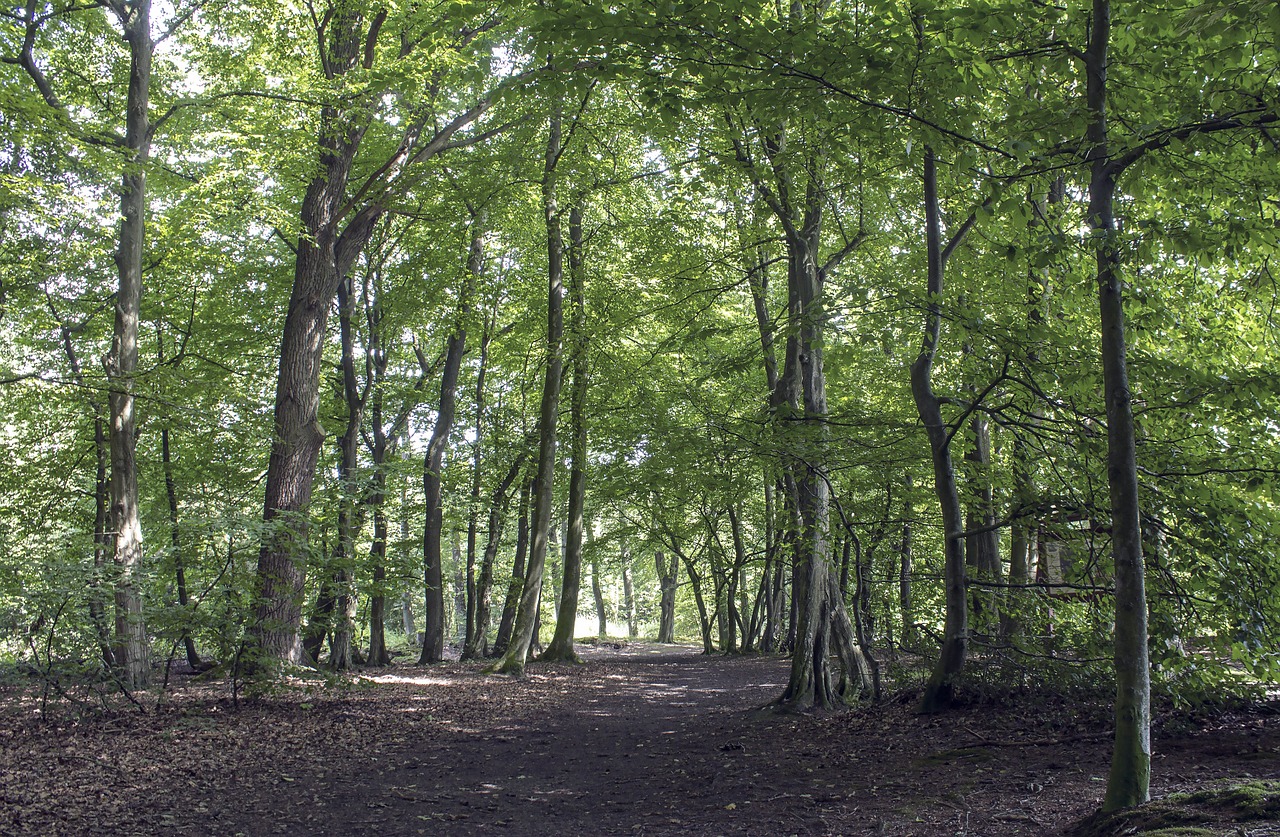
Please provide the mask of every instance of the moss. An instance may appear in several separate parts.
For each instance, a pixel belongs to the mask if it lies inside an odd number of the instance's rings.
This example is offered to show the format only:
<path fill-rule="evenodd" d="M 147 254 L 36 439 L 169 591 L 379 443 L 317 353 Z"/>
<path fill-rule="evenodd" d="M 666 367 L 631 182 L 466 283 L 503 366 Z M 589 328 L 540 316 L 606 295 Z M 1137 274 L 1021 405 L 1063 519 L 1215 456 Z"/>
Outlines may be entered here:
<path fill-rule="evenodd" d="M 1254 820 L 1280 817 L 1280 780 L 1253 780 L 1239 783 L 1225 783 L 1219 786 L 1205 789 L 1186 795 L 1186 801 L 1191 804 L 1222 809 L 1236 820 Z"/>
<path fill-rule="evenodd" d="M 1073 837 L 1116 837 L 1120 835 L 1142 835 L 1146 837 L 1182 837 L 1217 836 L 1233 832 L 1225 830 L 1229 823 L 1280 818 L 1280 780 L 1228 780 L 1194 792 L 1175 794 L 1142 806 L 1106 814 L 1097 813 L 1079 823 L 1067 833 Z"/>

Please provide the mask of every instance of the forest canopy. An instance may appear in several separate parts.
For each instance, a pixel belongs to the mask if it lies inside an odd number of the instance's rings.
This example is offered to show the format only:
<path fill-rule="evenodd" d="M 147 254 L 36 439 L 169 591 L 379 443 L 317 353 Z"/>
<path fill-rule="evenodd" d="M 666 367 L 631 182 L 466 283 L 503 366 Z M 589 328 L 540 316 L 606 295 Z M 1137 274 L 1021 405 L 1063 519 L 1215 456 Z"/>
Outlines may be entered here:
<path fill-rule="evenodd" d="M 238 678 L 294 665 L 383 666 L 408 649 L 423 664 L 458 655 L 518 674 L 532 654 L 571 660 L 581 635 L 696 639 L 706 652 L 785 652 L 793 664 L 782 707 L 831 708 L 880 695 L 886 660 L 921 659 L 920 711 L 939 711 L 974 684 L 1116 690 L 1117 742 L 1107 806 L 1142 802 L 1150 769 L 1150 693 L 1188 705 L 1280 681 L 1280 384 L 1276 265 L 1280 240 L 1280 8 L 1263 0 L 1138 4 L 917 0 L 754 2 L 185 2 L 28 2 L 0 9 L 0 483 L 0 658 L 58 682 L 146 690 L 173 659 Z"/>

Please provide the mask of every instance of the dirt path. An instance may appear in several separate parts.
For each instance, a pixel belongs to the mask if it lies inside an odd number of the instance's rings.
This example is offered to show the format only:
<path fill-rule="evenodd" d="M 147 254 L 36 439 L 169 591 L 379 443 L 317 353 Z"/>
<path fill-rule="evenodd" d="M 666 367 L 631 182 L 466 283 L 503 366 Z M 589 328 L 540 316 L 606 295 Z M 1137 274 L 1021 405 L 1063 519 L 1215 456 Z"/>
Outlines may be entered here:
<path fill-rule="evenodd" d="M 706 658 L 690 649 L 635 645 L 618 650 L 583 649 L 587 666 L 532 666 L 526 681 L 483 675 L 471 666 L 397 667 L 341 692 L 297 690 L 234 708 L 191 689 L 161 712 L 121 714 L 41 725 L 11 699 L 0 734 L 0 834 L 39 835 L 373 835 L 618 835 L 1037 835 L 1054 833 L 1097 806 L 1109 755 L 1104 715 L 1064 704 L 972 708 L 921 720 L 900 702 L 831 717 L 783 716 L 753 712 L 781 692 L 787 663 L 776 658 Z M 1157 743 L 1156 794 L 1198 785 L 1216 776 L 1280 777 L 1280 725 L 1274 715 L 1227 718 Z"/>

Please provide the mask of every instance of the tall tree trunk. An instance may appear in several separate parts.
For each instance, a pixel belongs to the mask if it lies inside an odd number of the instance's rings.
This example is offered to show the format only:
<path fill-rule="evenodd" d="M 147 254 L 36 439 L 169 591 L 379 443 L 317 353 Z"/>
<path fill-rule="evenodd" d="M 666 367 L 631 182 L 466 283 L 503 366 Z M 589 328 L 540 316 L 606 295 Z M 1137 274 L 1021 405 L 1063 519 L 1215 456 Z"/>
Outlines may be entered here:
<path fill-rule="evenodd" d="M 105 593 L 103 589 L 103 582 L 107 567 L 111 560 L 111 537 L 108 529 L 110 518 L 110 479 L 109 474 L 110 452 L 106 422 L 101 414 L 101 405 L 94 404 L 94 429 L 96 466 L 95 481 L 95 511 L 93 565 L 90 583 L 88 609 L 98 642 L 101 658 L 108 669 L 116 667 L 116 656 L 112 641 L 113 629 L 108 623 Z"/>
<path fill-rule="evenodd" d="M 535 634 L 552 514 L 558 411 L 562 380 L 563 354 L 563 334 L 564 246 L 561 229 L 561 211 L 557 203 L 556 167 L 563 151 L 561 108 L 557 106 L 551 117 L 547 141 L 542 188 L 548 256 L 548 313 L 546 370 L 540 409 L 539 431 L 540 437 L 531 526 L 531 542 L 524 582 L 510 645 L 502 658 L 494 667 L 494 671 L 522 676 Z"/>
<path fill-rule="evenodd" d="M 511 487 L 519 476 L 527 456 L 523 450 L 515 459 L 504 478 L 491 495 L 489 506 L 487 540 L 475 592 L 475 622 L 472 634 L 464 644 L 462 660 L 478 659 L 486 654 L 485 646 L 489 629 L 494 566 L 502 538 L 502 533 L 511 498 Z"/>
<path fill-rule="evenodd" d="M 508 648 L 515 623 L 524 584 L 526 558 L 529 542 L 529 522 L 531 499 L 534 488 L 534 478 L 522 484 L 517 517 L 517 531 L 516 550 L 512 572 L 497 633 L 491 655 L 501 657 Z"/>
<path fill-rule="evenodd" d="M 142 532 L 139 516 L 136 453 L 135 376 L 138 357 L 138 337 L 147 205 L 146 170 L 150 153 L 149 93 L 153 47 L 150 24 L 151 0 L 140 0 L 119 7 L 124 37 L 131 56 L 126 108 L 126 145 L 128 157 L 122 178 L 120 208 L 122 218 L 115 259 L 119 277 L 112 346 L 104 361 L 109 393 L 111 472 L 111 507 L 115 600 L 115 658 L 125 688 L 146 688 L 150 673 L 149 646 L 144 619 L 142 595 L 138 587 L 143 561 Z"/>
<path fill-rule="evenodd" d="M 662 551 L 656 551 L 654 560 L 660 588 L 659 627 L 656 642 L 666 644 L 674 643 L 674 621 L 676 592 L 678 581 L 677 573 L 678 567 L 675 554 L 668 560 Z"/>
<path fill-rule="evenodd" d="M 969 421 L 969 440 L 972 446 L 965 454 L 971 488 L 969 494 L 971 499 L 966 519 L 966 565 L 974 570 L 974 576 L 985 583 L 999 583 L 1002 579 L 1002 564 L 999 552 L 999 533 L 995 527 L 996 517 L 990 470 L 992 465 L 990 425 L 985 415 L 975 410 Z M 979 624 L 979 631 L 992 632 L 999 619 L 999 598 L 994 587 L 978 588 L 972 592 L 972 621 Z"/>
<path fill-rule="evenodd" d="M 942 645 L 938 659 L 917 710 L 925 714 L 949 708 L 954 694 L 954 686 L 967 658 L 969 636 L 966 566 L 963 514 L 950 450 L 948 429 L 941 412 L 941 400 L 933 391 L 931 373 L 941 334 L 941 301 L 944 288 L 945 259 L 941 239 L 940 209 L 937 191 L 936 163 L 932 149 L 925 149 L 924 179 L 928 265 L 928 304 L 921 350 L 911 368 L 911 385 L 918 412 L 930 443 L 936 492 L 941 509 L 944 529 L 944 580 L 946 609 Z"/>
<path fill-rule="evenodd" d="M 386 490 L 386 474 L 382 463 L 374 460 L 369 502 L 372 508 L 373 524 L 373 538 L 370 548 L 370 562 L 372 566 L 372 583 L 370 591 L 369 620 L 370 639 L 369 644 L 368 664 L 372 666 L 385 666 L 390 664 L 391 660 L 385 637 L 387 587 L 386 576 L 386 557 L 389 534 L 385 500 Z M 381 418 L 375 414 L 374 422 Z"/>
<path fill-rule="evenodd" d="M 1111 506 L 1111 528 L 1115 573 L 1116 607 L 1114 653 L 1117 688 L 1115 711 L 1116 736 L 1103 811 L 1111 811 L 1142 804 L 1150 799 L 1150 680 L 1146 602 L 1136 460 L 1136 443 L 1128 372 L 1120 258 L 1113 206 L 1118 171 L 1109 159 L 1107 111 L 1107 80 L 1110 21 L 1110 0 L 1094 0 L 1089 43 L 1085 53 L 1087 109 L 1090 115 L 1087 160 L 1091 167 L 1088 214 L 1095 251 L 1102 340 L 1101 345 L 1108 440 L 1107 467 Z"/>
<path fill-rule="evenodd" d="M 265 537 L 259 554 L 255 613 L 250 632 L 259 656 L 257 667 L 301 660 L 299 634 L 306 570 L 307 517 L 313 492 L 315 471 L 324 435 L 318 420 L 320 377 L 329 308 L 341 280 L 368 239 L 379 216 L 360 211 L 342 229 L 344 197 L 354 159 L 364 132 L 357 104 L 346 110 L 332 103 L 322 108 L 317 137 L 320 171 L 308 186 L 301 205 L 302 230 L 297 244 L 293 287 L 283 330 L 275 402 L 273 443 L 267 471 L 264 504 Z M 328 24 L 328 43 L 319 45 L 325 56 L 324 68 L 330 80 L 342 77 L 356 66 L 362 47 L 360 14 L 344 5 Z"/>
<path fill-rule="evenodd" d="M 594 603 L 597 616 L 598 630 L 597 634 L 599 638 L 605 638 L 608 634 L 608 622 L 601 576 L 601 563 L 597 552 L 593 551 L 591 558 L 592 588 Z"/>
<path fill-rule="evenodd" d="M 713 622 L 716 618 L 715 614 L 709 612 L 703 590 L 703 578 L 697 570 L 697 565 L 689 556 L 683 553 L 677 553 L 682 561 L 689 579 L 699 618 L 700 633 L 704 654 L 709 655 L 715 652 L 715 645 L 712 639 Z M 673 605 L 672 610 L 674 614 L 674 583 L 673 586 Z"/>
<path fill-rule="evenodd" d="M 631 568 L 631 556 L 629 548 L 624 543 L 621 552 L 624 593 L 624 606 L 626 614 L 628 637 L 633 639 L 638 637 L 638 626 L 637 609 L 635 600 Z"/>
<path fill-rule="evenodd" d="M 466 622 L 463 640 L 463 659 L 470 659 L 468 649 L 474 657 L 477 646 L 483 644 L 483 636 L 477 638 L 479 606 L 476 573 L 481 490 L 485 408 L 485 388 L 488 369 L 489 351 L 496 314 L 496 310 L 485 315 L 480 344 L 480 359 L 475 388 L 475 411 L 473 429 L 472 486 L 468 517 L 466 563 Z M 483 270 L 483 239 L 480 231 L 483 227 L 481 213 L 472 211 L 473 229 L 468 266 L 469 271 L 478 276 Z"/>
<path fill-rule="evenodd" d="M 453 622 L 451 635 L 456 642 L 464 641 L 465 625 L 467 614 L 465 564 L 461 540 L 461 533 L 455 528 L 452 534 L 452 548 L 451 553 L 455 571 L 453 590 Z"/>
<path fill-rule="evenodd" d="M 726 652 L 741 650 L 745 652 L 751 651 L 751 639 L 743 623 L 742 611 L 746 609 L 737 601 L 743 570 L 747 560 L 745 545 L 737 507 L 732 503 L 728 509 L 734 553 L 734 559 L 728 593 L 730 628 Z M 741 627 L 742 646 L 739 650 L 737 627 Z"/>
<path fill-rule="evenodd" d="M 827 581 L 831 570 L 830 517 L 830 490 L 825 471 L 829 431 L 826 424 L 827 405 L 823 364 L 823 325 L 822 285 L 817 262 L 821 223 L 821 206 L 816 185 L 811 180 L 803 226 L 788 233 L 788 345 L 782 385 L 791 391 L 790 400 L 799 408 L 802 418 L 797 427 L 803 434 L 791 461 L 799 526 L 797 533 L 793 585 L 796 619 L 791 671 L 787 687 L 777 701 L 780 707 L 791 709 L 836 707 L 840 700 L 833 690 L 827 658 L 829 626 L 836 610 L 844 607 L 843 600 L 832 599 Z"/>
<path fill-rule="evenodd" d="M 111 560 L 112 541 L 108 528 L 110 523 L 111 505 L 110 466 L 111 453 L 103 404 L 91 397 L 86 400 L 93 416 L 95 472 L 94 494 L 93 553 L 88 595 L 88 611 L 104 665 L 111 670 L 117 665 L 113 645 L 113 627 L 107 623 L 107 608 L 102 586 L 107 567 Z M 60 323 L 60 332 L 63 348 L 76 385 L 88 392 L 82 366 L 72 341 L 73 327 L 71 322 L 63 319 L 53 304 L 52 297 L 47 297 L 50 314 Z"/>
<path fill-rule="evenodd" d="M 426 513 L 423 544 L 425 595 L 424 640 L 418 664 L 429 664 L 443 661 L 445 627 L 445 611 L 442 566 L 442 531 L 443 527 L 442 474 L 445 453 L 455 417 L 457 386 L 466 344 L 466 319 L 470 311 L 470 300 L 477 273 L 469 271 L 460 292 L 457 325 L 447 342 L 446 357 L 442 373 L 437 417 L 424 459 L 423 481 Z M 477 258 L 473 249 L 472 258 Z"/>
<path fill-rule="evenodd" d="M 165 425 L 161 430 L 162 463 L 164 474 L 170 524 L 171 542 L 179 607 L 182 613 L 181 637 L 189 667 L 196 670 L 203 668 L 202 662 L 198 654 L 188 625 L 190 601 L 185 570 L 185 565 L 179 528 L 179 512 L 171 449 L 169 428 Z"/>
<path fill-rule="evenodd" d="M 337 542 L 333 565 L 335 604 L 331 636 L 330 667 L 338 671 L 349 670 L 353 663 L 352 650 L 355 610 L 354 572 L 355 545 L 361 526 L 358 509 L 357 466 L 358 447 L 366 397 L 360 391 L 355 367 L 354 330 L 353 319 L 356 308 L 355 284 L 350 275 L 343 277 L 339 285 L 338 300 L 340 333 L 341 395 L 347 411 L 347 423 L 338 441 L 339 454 L 338 462 L 339 506 L 337 521 Z"/>
<path fill-rule="evenodd" d="M 573 645 L 581 581 L 588 432 L 586 420 L 586 397 L 588 385 L 588 342 L 583 261 L 583 235 L 581 206 L 575 203 L 569 211 L 569 282 L 568 293 L 571 303 L 572 379 L 570 387 L 570 420 L 569 425 L 571 454 L 567 519 L 561 594 L 557 604 L 557 624 L 551 642 L 541 656 L 541 660 L 580 662 Z"/>
<path fill-rule="evenodd" d="M 915 644 L 917 633 L 913 597 L 913 528 L 912 479 L 909 474 L 906 478 L 906 499 L 904 503 L 901 542 L 899 552 L 899 605 L 902 622 L 901 645 L 909 649 Z"/>

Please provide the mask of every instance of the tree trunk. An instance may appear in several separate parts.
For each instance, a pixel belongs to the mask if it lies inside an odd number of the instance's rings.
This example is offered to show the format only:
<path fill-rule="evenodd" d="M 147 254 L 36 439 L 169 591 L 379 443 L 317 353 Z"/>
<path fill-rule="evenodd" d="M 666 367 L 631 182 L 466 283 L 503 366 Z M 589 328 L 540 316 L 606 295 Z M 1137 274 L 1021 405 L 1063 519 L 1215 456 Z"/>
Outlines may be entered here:
<path fill-rule="evenodd" d="M 677 560 L 674 554 L 668 562 L 663 552 L 657 551 L 655 555 L 655 565 L 660 587 L 660 610 L 659 627 L 656 642 L 666 644 L 674 643 L 674 627 L 675 601 L 677 585 Z"/>
<path fill-rule="evenodd" d="M 442 495 L 442 473 L 444 457 L 455 416 L 457 386 L 466 344 L 466 319 L 470 310 L 470 298 L 476 275 L 469 271 L 460 293 L 457 327 L 448 340 L 441 382 L 437 417 L 424 460 L 423 480 L 426 514 L 423 543 L 425 594 L 424 640 L 418 663 L 425 664 L 440 662 L 443 658 L 445 627 L 445 613 L 442 566 L 442 539 L 443 518 Z"/>
<path fill-rule="evenodd" d="M 139 581 L 143 560 L 142 535 L 139 513 L 136 455 L 135 375 L 138 357 L 138 338 L 147 206 L 146 171 L 150 153 L 149 91 L 153 48 L 150 23 L 151 0 L 138 0 L 126 8 L 120 24 L 131 55 L 127 97 L 125 143 L 128 154 L 121 185 L 119 243 L 115 254 L 119 283 L 116 299 L 112 348 L 104 360 L 108 386 L 111 469 L 111 509 L 115 603 L 114 657 L 125 689 L 146 688 L 150 674 L 149 645 L 145 626 Z"/>
<path fill-rule="evenodd" d="M 712 638 L 713 622 L 716 616 L 708 611 L 703 591 L 702 578 L 698 571 L 695 563 L 688 555 L 680 554 L 679 556 L 683 561 L 692 589 L 699 618 L 700 632 L 704 654 L 709 655 L 716 651 Z M 673 608 L 674 612 L 674 582 L 673 584 Z"/>
<path fill-rule="evenodd" d="M 106 421 L 102 404 L 90 397 L 88 402 L 94 421 L 94 448 L 95 466 L 92 574 L 89 581 L 88 610 L 103 663 L 109 670 L 117 666 L 113 646 L 113 627 L 107 624 L 106 603 L 102 588 L 106 568 L 111 559 L 111 537 L 108 531 L 110 521 L 111 491 L 109 471 L 111 454 Z M 50 297 L 49 308 L 54 318 L 60 322 L 60 331 L 64 350 L 76 384 L 88 391 L 79 358 L 72 342 L 72 325 L 58 314 Z"/>
<path fill-rule="evenodd" d="M 418 641 L 415 621 L 412 606 L 412 596 L 406 591 L 402 594 L 401 607 L 402 628 L 405 634 L 409 639 L 411 645 L 417 645 Z"/>
<path fill-rule="evenodd" d="M 517 517 L 517 537 L 514 564 L 501 618 L 491 655 L 500 657 L 504 654 L 510 642 L 523 589 L 526 559 L 529 542 L 529 520 L 531 500 L 535 481 L 531 479 L 522 485 Z"/>
<path fill-rule="evenodd" d="M 915 645 L 917 632 L 915 618 L 912 587 L 913 561 L 913 523 L 912 519 L 914 512 L 910 495 L 912 490 L 912 478 L 908 475 L 906 479 L 907 496 L 903 512 L 902 537 L 899 553 L 900 562 L 899 569 L 899 603 L 902 622 L 901 644 L 907 649 Z"/>
<path fill-rule="evenodd" d="M 361 525 L 358 512 L 357 461 L 360 429 L 363 421 L 365 398 L 360 392 L 355 367 L 353 316 L 356 304 L 354 281 L 350 276 L 344 276 L 339 284 L 338 299 L 340 334 L 340 361 L 342 376 L 341 396 L 347 412 L 347 424 L 338 441 L 339 452 L 338 467 L 339 501 L 337 543 L 334 558 L 335 616 L 331 634 L 330 667 L 338 672 L 352 668 L 352 642 L 355 612 L 354 570 L 355 544 Z"/>
<path fill-rule="evenodd" d="M 467 603 L 465 565 L 461 540 L 461 533 L 455 528 L 452 534 L 452 546 L 451 555 L 455 572 L 453 590 L 453 622 L 451 635 L 455 642 L 462 642 L 465 637 L 465 626 L 467 615 Z"/>
<path fill-rule="evenodd" d="M 621 552 L 624 593 L 624 606 L 626 614 L 628 638 L 634 639 L 638 637 L 638 622 L 630 562 L 631 557 L 629 548 L 624 545 Z"/>
<path fill-rule="evenodd" d="M 789 289 L 787 357 L 780 385 L 790 393 L 789 400 L 799 408 L 802 418 L 797 427 L 804 434 L 790 455 L 798 520 L 793 587 L 796 617 L 791 673 L 787 687 L 776 703 L 784 709 L 833 708 L 840 702 L 832 687 L 827 657 L 830 622 L 844 601 L 832 599 L 827 582 L 832 569 L 830 535 L 830 489 L 825 470 L 829 432 L 826 422 L 827 404 L 823 363 L 823 326 L 822 281 L 818 271 L 818 243 L 820 239 L 821 207 L 816 184 L 810 182 L 802 227 L 788 233 L 788 285 Z"/>
<path fill-rule="evenodd" d="M 936 491 L 941 509 L 945 542 L 944 579 L 946 608 L 943 641 L 938 659 L 917 710 L 923 713 L 937 712 L 950 707 L 954 694 L 954 686 L 967 658 L 969 634 L 966 567 L 963 515 L 950 451 L 948 427 L 941 414 L 941 400 L 933 391 L 931 373 L 941 334 L 941 308 L 945 263 L 941 239 L 940 209 L 937 192 L 936 164 L 932 149 L 926 149 L 924 179 L 928 260 L 928 303 L 922 348 L 911 368 L 911 387 L 916 406 L 930 443 Z"/>
<path fill-rule="evenodd" d="M 298 240 L 292 291 L 282 336 L 275 402 L 273 443 L 267 471 L 264 504 L 264 540 L 259 554 L 254 621 L 249 630 L 259 656 L 254 665 L 261 668 L 302 659 L 299 632 L 306 571 L 308 515 L 313 491 L 315 471 L 324 436 L 318 417 L 320 378 L 329 308 L 340 283 L 371 233 L 378 216 L 358 212 L 341 230 L 346 186 L 363 133 L 357 107 L 347 111 L 336 105 L 323 106 L 317 139 L 321 172 L 310 182 L 301 205 L 302 231 Z M 361 51 L 360 15 L 346 8 L 335 15 L 328 28 L 329 43 L 319 45 L 326 55 L 325 68 L 330 78 L 340 77 L 355 67 Z"/>
<path fill-rule="evenodd" d="M 1103 811 L 1111 811 L 1143 804 L 1150 799 L 1150 675 L 1147 642 L 1147 617 L 1136 461 L 1136 443 L 1128 373 L 1120 255 L 1113 208 L 1117 171 L 1108 157 L 1107 80 L 1110 16 L 1110 0 L 1094 0 L 1089 44 L 1085 54 L 1088 111 L 1091 117 L 1087 132 L 1088 148 L 1087 159 L 1091 167 L 1088 214 L 1095 249 L 1102 341 L 1101 345 L 1108 440 L 1107 467 L 1111 506 L 1112 546 L 1114 559 L 1116 608 L 1114 649 L 1117 690 L 1115 709 L 1116 737 Z"/>
<path fill-rule="evenodd" d="M 463 639 L 463 659 L 472 659 L 476 654 L 476 649 L 484 644 L 483 634 L 478 635 L 479 604 L 476 573 L 482 473 L 482 456 L 484 435 L 485 391 L 490 346 L 496 314 L 496 309 L 485 316 L 480 343 L 480 359 L 475 388 L 475 403 L 471 498 L 468 517 L 466 565 L 466 624 Z M 483 272 L 483 238 L 481 233 L 483 217 L 481 213 L 472 211 L 473 230 L 468 265 L 468 271 L 477 276 Z"/>
<path fill-rule="evenodd" d="M 581 662 L 573 646 L 581 581 L 588 432 L 586 420 L 586 397 L 588 385 L 588 343 L 583 262 L 582 208 L 576 203 L 569 212 L 569 282 L 568 293 L 572 308 L 571 350 L 573 375 L 570 387 L 570 439 L 571 453 L 566 533 L 561 594 L 557 603 L 557 624 L 552 640 L 540 658 L 545 661 Z"/>
<path fill-rule="evenodd" d="M 548 313 L 546 370 L 540 408 L 538 465 L 535 480 L 529 558 L 510 645 L 503 657 L 494 667 L 494 671 L 522 676 L 535 634 L 552 515 L 557 423 L 563 361 L 563 333 L 564 247 L 561 229 L 561 217 L 556 194 L 556 167 L 562 152 L 562 115 L 558 105 L 551 117 L 546 151 L 542 189 L 548 256 Z"/>
<path fill-rule="evenodd" d="M 969 422 L 971 448 L 965 454 L 971 488 L 969 492 L 971 499 L 966 521 L 966 565 L 973 569 L 975 577 L 984 582 L 997 583 L 1002 580 L 1002 564 L 999 552 L 999 532 L 995 529 L 996 515 L 990 474 L 991 464 L 990 425 L 985 415 L 975 411 Z M 994 587 L 973 589 L 971 597 L 972 622 L 976 622 L 983 633 L 993 633 L 999 619 L 999 598 Z"/>
<path fill-rule="evenodd" d="M 176 586 L 179 607 L 182 613 L 181 639 L 183 643 L 188 665 L 196 671 L 203 668 L 187 623 L 191 615 L 189 611 L 189 597 L 178 521 L 179 513 L 171 450 L 169 429 L 166 425 L 161 430 L 162 463 L 164 474 L 168 507 Z"/>
<path fill-rule="evenodd" d="M 475 592 L 475 623 L 472 635 L 464 645 L 462 660 L 478 659 L 486 654 L 486 643 L 490 620 L 493 574 L 497 553 L 501 544 L 504 521 L 508 511 L 511 497 L 511 487 L 519 476 L 527 456 L 523 450 L 515 459 L 504 478 L 490 497 L 487 539 Z M 521 511 L 522 516 L 526 514 L 527 508 Z"/>
<path fill-rule="evenodd" d="M 597 553 L 593 552 L 591 557 L 592 589 L 598 624 L 598 637 L 604 639 L 608 634 L 608 619 L 605 604 L 601 575 L 601 563 Z"/>

